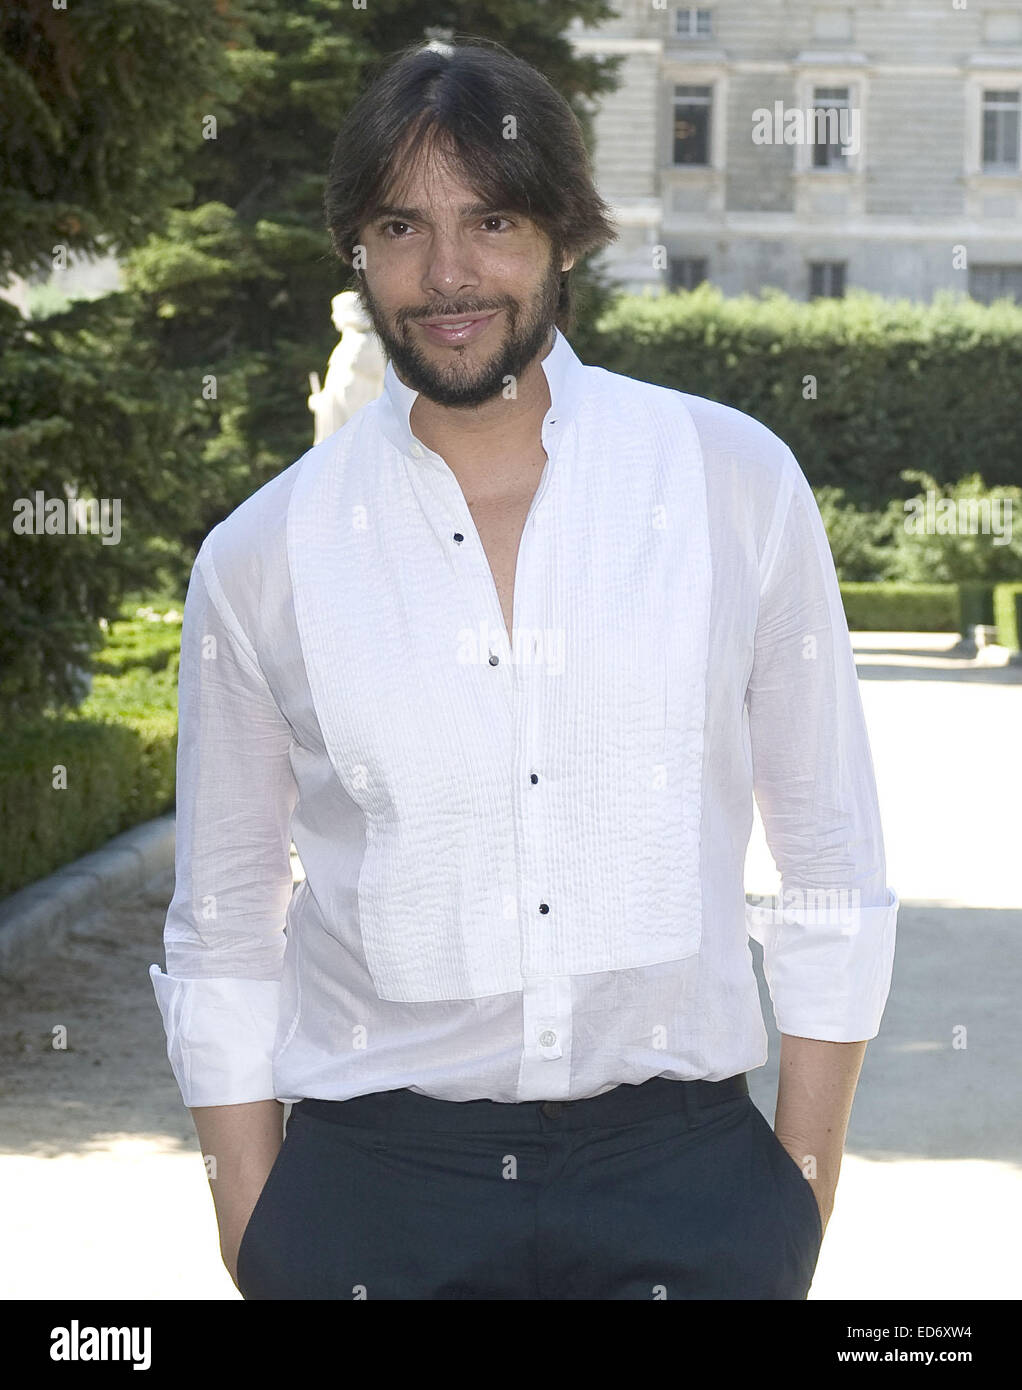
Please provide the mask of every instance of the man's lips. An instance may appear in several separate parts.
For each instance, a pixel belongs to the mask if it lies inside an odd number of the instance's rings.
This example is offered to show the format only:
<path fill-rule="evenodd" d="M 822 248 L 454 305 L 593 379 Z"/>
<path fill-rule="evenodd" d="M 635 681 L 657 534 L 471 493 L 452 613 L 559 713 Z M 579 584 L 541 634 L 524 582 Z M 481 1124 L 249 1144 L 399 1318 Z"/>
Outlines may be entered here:
<path fill-rule="evenodd" d="M 421 322 L 421 327 L 428 338 L 437 343 L 450 344 L 461 344 L 472 340 L 483 332 L 499 311 L 493 311 L 484 315 L 470 315 L 459 318 L 448 316 L 435 320 Z"/>

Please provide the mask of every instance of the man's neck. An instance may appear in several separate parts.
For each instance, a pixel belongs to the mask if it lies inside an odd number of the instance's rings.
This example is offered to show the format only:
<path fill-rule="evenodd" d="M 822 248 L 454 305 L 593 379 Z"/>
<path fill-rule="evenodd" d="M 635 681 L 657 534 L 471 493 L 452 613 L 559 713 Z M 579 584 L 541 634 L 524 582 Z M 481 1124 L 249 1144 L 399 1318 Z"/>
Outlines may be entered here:
<path fill-rule="evenodd" d="M 535 471 L 537 460 L 542 460 L 541 425 L 552 401 L 542 362 L 546 351 L 536 356 L 517 380 L 515 397 L 507 399 L 500 395 L 475 407 L 442 407 L 420 393 L 414 401 L 409 418 L 410 429 L 425 446 L 442 456 L 463 485 L 478 491 L 488 491 L 490 485 L 514 486 L 518 468 L 525 479 Z M 551 332 L 551 348 L 555 339 Z"/>

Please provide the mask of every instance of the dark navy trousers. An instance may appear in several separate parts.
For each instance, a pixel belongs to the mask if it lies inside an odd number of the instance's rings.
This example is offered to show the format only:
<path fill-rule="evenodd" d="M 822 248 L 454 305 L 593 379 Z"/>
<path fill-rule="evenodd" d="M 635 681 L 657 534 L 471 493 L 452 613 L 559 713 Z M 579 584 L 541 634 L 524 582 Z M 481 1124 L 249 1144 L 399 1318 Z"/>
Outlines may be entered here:
<path fill-rule="evenodd" d="M 245 1230 L 238 1255 L 238 1285 L 245 1299 L 705 1300 L 804 1299 L 811 1284 L 822 1238 L 822 1219 L 811 1187 L 750 1097 L 742 1074 L 718 1082 L 653 1079 L 572 1102 L 441 1101 L 404 1088 L 336 1102 L 308 1099 L 293 1104 L 280 1150 Z"/>

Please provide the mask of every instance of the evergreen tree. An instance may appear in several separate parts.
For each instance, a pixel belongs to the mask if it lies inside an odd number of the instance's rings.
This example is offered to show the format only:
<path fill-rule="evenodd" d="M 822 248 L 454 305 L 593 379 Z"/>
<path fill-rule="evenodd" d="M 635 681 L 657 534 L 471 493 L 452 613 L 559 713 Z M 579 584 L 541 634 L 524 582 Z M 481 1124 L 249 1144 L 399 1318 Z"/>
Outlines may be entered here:
<path fill-rule="evenodd" d="M 221 101 L 231 92 L 230 45 L 241 42 L 241 17 L 226 0 L 146 0 L 128 5 L 121 0 L 99 0 L 58 8 L 49 0 L 7 0 L 0 13 L 0 284 L 8 284 L 11 274 L 49 273 L 69 250 L 89 254 L 126 252 L 164 225 L 167 207 L 190 197 L 181 166 L 196 143 L 213 91 Z"/>
<path fill-rule="evenodd" d="M 11 712 L 72 703 L 82 688 L 75 677 L 99 639 L 96 623 L 131 589 L 183 587 L 198 544 L 217 520 L 310 447 L 313 421 L 306 404 L 309 370 L 322 371 L 336 336 L 330 320 L 330 298 L 349 284 L 349 271 L 333 254 L 323 219 L 322 193 L 332 145 L 343 114 L 379 66 L 408 42 L 455 36 L 494 39 L 539 68 L 572 105 L 591 141 L 590 100 L 614 87 L 618 60 L 576 55 L 564 33 L 574 17 L 595 25 L 614 13 L 604 0 L 496 0 L 423 6 L 419 0 L 310 0 L 134 0 L 86 0 L 65 10 L 14 0 L 0 21 L 0 145 L 0 280 L 49 268 L 66 253 L 111 250 L 123 258 L 125 290 L 28 324 L 0 306 L 0 482 L 6 514 L 31 494 L 120 499 L 123 521 L 118 545 L 103 546 L 96 538 L 0 534 L 0 706 Z M 588 275 L 591 302 L 601 293 L 598 277 Z"/>
<path fill-rule="evenodd" d="M 90 304 L 78 303 L 49 319 L 25 321 L 7 302 L 0 303 L 0 592 L 0 714 L 25 716 L 75 703 L 84 691 L 89 652 L 103 640 L 96 621 L 114 612 L 126 590 L 152 587 L 162 539 L 191 523 L 190 491 L 201 468 L 209 414 L 196 410 L 190 379 L 153 358 L 155 337 L 138 331 L 137 306 L 128 313 L 124 295 Z M 181 168 L 199 135 L 212 91 L 238 93 L 227 57 L 241 25 L 224 2 L 212 8 L 205 0 L 94 0 L 61 10 L 48 0 L 8 1 L 0 15 L 0 284 L 65 268 L 72 253 L 129 252 L 166 224 L 168 205 L 192 196 Z M 65 534 L 75 521 L 74 499 L 104 501 L 121 512 L 116 545 L 91 534 Z M 51 531 L 24 531 L 28 505 Z"/>

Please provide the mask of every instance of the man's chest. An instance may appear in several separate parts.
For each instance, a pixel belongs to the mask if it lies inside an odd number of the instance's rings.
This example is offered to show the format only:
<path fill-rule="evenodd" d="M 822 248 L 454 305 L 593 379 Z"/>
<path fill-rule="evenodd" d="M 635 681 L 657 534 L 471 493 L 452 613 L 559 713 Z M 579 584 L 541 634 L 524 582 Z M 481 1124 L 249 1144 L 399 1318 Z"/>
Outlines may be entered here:
<path fill-rule="evenodd" d="M 523 531 L 536 488 L 535 483 L 511 493 L 494 498 L 467 502 L 480 540 L 495 587 L 509 640 L 512 634 L 514 614 L 513 603 L 516 572 Z"/>
<path fill-rule="evenodd" d="M 315 711 L 296 708 L 291 721 L 306 748 L 327 744 L 342 780 L 366 809 L 397 805 L 394 778 L 441 790 L 457 775 L 504 778 L 504 761 L 526 747 L 564 765 L 608 746 L 659 765 L 672 728 L 699 727 L 685 706 L 705 664 L 711 572 L 705 500 L 697 470 L 674 441 L 670 469 L 627 450 L 613 469 L 597 467 L 575 447 L 535 460 L 536 467 L 486 489 L 448 468 L 402 465 L 370 474 L 337 467 L 294 489 L 288 521 L 289 598 Z M 280 671 L 286 700 L 288 671 Z"/>
<path fill-rule="evenodd" d="M 451 471 L 396 462 L 374 474 L 337 467 L 300 479 L 291 499 L 287 533 L 291 599 L 310 706 L 288 709 L 307 767 L 322 747 L 344 792 L 360 813 L 364 845 L 357 883 L 357 905 L 368 967 L 381 998 L 411 1002 L 504 994 L 525 976 L 557 976 L 657 963 L 691 952 L 698 929 L 699 824 L 711 582 L 708 521 L 697 458 L 670 441 L 670 468 L 632 443 L 610 469 L 595 466 L 597 443 L 587 438 L 553 453 L 535 488 L 466 494 Z M 271 682 L 287 696 L 290 674 L 267 637 Z M 639 865 L 654 868 L 648 891 L 636 887 Z M 465 922 L 482 929 L 466 941 Z"/>

